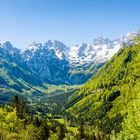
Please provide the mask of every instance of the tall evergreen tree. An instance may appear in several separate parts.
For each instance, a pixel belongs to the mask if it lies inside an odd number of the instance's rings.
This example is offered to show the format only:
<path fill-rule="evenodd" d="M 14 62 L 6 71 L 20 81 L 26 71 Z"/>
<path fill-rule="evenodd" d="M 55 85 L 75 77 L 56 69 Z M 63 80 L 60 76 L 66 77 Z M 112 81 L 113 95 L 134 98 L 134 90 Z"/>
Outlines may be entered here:
<path fill-rule="evenodd" d="M 79 134 L 80 140 L 84 139 L 85 135 L 84 134 L 84 125 L 83 120 L 81 120 L 79 130 Z"/>
<path fill-rule="evenodd" d="M 13 103 L 12 104 L 15 109 L 16 109 L 16 113 L 17 117 L 20 117 L 18 118 L 23 119 L 25 115 L 25 102 L 23 101 L 23 97 L 21 100 L 16 94 L 13 98 Z"/>

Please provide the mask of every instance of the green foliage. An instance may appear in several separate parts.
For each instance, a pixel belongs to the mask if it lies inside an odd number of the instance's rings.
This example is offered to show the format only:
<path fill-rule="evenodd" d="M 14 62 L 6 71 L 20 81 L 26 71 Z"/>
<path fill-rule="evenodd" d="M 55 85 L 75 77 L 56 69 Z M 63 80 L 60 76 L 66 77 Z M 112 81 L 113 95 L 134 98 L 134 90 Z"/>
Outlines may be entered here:
<path fill-rule="evenodd" d="M 17 112 L 16 107 L 19 104 L 20 100 L 18 97 L 14 97 L 14 102 L 15 108 L 8 106 L 3 107 L 5 108 L 0 108 L 0 139 L 3 140 L 18 140 L 16 139 L 25 140 L 61 140 L 69 138 L 74 140 L 74 139 L 76 140 L 76 138 L 73 134 L 72 132 L 68 132 L 67 128 L 62 124 L 61 124 L 57 121 L 50 119 L 47 118 L 41 115 L 34 115 L 24 114 L 24 118 L 20 118 L 16 112 Z"/>
<path fill-rule="evenodd" d="M 69 104 L 73 104 L 66 110 L 71 113 L 72 113 L 80 118 L 82 116 L 84 117 L 84 121 L 88 123 L 90 127 L 93 126 L 93 132 L 96 139 L 110 139 L 113 132 L 114 134 L 113 136 L 119 139 L 139 139 L 139 124 L 132 120 L 134 119 L 138 121 L 139 115 L 135 115 L 138 113 L 138 108 L 132 111 L 133 101 L 134 100 L 136 104 L 139 104 L 139 101 L 134 99 L 139 98 L 140 86 L 140 44 L 124 48 L 123 48 L 111 58 L 108 63 L 104 65 L 98 73 L 90 80 L 82 86 L 79 92 L 74 93 L 70 99 Z M 81 96 L 83 98 L 77 98 Z M 86 131 L 86 128 L 87 126 L 84 126 Z M 88 136 L 88 132 L 87 133 Z"/>
<path fill-rule="evenodd" d="M 140 118 L 140 100 L 139 95 L 137 99 L 132 100 L 132 104 L 131 108 L 129 108 L 128 114 L 125 118 L 123 123 L 122 124 L 122 129 L 118 135 L 117 134 L 116 139 L 121 140 L 129 140 L 127 139 L 135 140 L 139 140 L 140 138 L 140 120 L 139 122 Z M 139 94 L 140 96 L 140 93 Z"/>
<path fill-rule="evenodd" d="M 21 100 L 16 94 L 13 98 L 13 106 L 16 110 L 16 113 L 17 117 L 20 117 L 18 118 L 23 119 L 25 114 L 25 103 L 22 98 Z"/>
<path fill-rule="evenodd" d="M 79 129 L 79 137 L 80 139 L 84 139 L 85 135 L 84 132 L 83 121 L 81 121 Z"/>

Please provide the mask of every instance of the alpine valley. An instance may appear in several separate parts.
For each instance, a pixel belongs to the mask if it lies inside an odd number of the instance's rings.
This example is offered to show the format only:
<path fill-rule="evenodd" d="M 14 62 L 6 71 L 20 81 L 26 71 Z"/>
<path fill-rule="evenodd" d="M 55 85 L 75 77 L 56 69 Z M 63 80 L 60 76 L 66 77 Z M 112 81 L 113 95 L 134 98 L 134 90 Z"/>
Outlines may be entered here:
<path fill-rule="evenodd" d="M 85 43 L 73 46 L 68 46 L 61 42 L 56 40 L 49 40 L 43 44 L 34 42 L 24 49 L 15 48 L 10 42 L 6 41 L 0 40 L 0 106 L 0 139 L 3 140 L 84 140 L 140 140 L 140 107 L 139 109 L 140 102 L 140 37 L 140 32 L 132 32 L 113 40 L 107 38 L 99 37 L 95 39 L 89 44 Z"/>

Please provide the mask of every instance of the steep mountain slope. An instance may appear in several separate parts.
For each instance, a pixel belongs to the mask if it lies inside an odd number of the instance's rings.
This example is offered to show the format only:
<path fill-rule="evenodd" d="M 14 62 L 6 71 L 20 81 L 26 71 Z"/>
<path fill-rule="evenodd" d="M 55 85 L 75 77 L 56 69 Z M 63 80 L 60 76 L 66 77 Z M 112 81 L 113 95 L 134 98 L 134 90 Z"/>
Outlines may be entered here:
<path fill-rule="evenodd" d="M 41 87 L 41 82 L 37 76 L 33 74 L 32 73 L 26 64 L 22 59 L 19 52 L 20 52 L 18 49 L 14 48 L 13 47 L 9 42 L 4 41 L 0 41 L 0 93 L 1 91 L 0 98 L 1 96 L 0 102 L 2 102 L 10 100 L 13 94 L 18 93 L 18 94 L 23 93 L 31 93 L 38 92 L 36 88 L 35 90 L 33 86 L 40 85 Z M 11 94 L 8 94 L 9 93 Z"/>
<path fill-rule="evenodd" d="M 121 124 L 123 121 L 123 119 L 129 112 L 133 108 L 133 104 L 139 103 L 140 99 L 139 97 L 140 93 L 140 44 L 139 44 L 125 48 L 122 48 L 119 52 L 115 54 L 115 56 L 110 59 L 108 63 L 104 65 L 102 69 L 90 80 L 85 84 L 83 86 L 79 92 L 77 92 L 70 97 L 69 102 L 67 105 L 67 111 L 68 111 L 76 115 L 83 116 L 84 120 L 89 123 L 89 124 L 94 126 L 94 130 L 100 135 L 100 139 L 109 139 L 112 132 L 117 133 L 121 130 Z M 136 108 L 135 111 L 137 111 Z"/>
<path fill-rule="evenodd" d="M 48 43 L 47 43 L 43 46 L 39 43 L 34 43 L 29 46 L 29 48 L 28 48 L 21 53 L 22 57 L 26 62 L 28 66 L 29 66 L 33 73 L 39 75 L 40 79 L 47 83 L 56 84 L 62 84 L 62 83 L 66 84 L 68 81 L 68 71 L 69 67 L 68 66 L 68 62 L 64 59 L 59 59 L 52 48 L 53 43 L 52 45 L 49 41 Z M 60 46 L 55 46 L 56 48 Z M 62 46 L 63 50 L 64 49 L 63 47 L 65 46 Z M 63 54 L 62 50 L 61 53 Z"/>
<path fill-rule="evenodd" d="M 127 35 L 115 40 L 111 40 L 107 38 L 100 37 L 96 39 L 93 40 L 93 43 L 89 44 L 84 43 L 80 45 L 73 46 L 67 47 L 66 45 L 59 41 L 55 40 L 51 40 L 47 41 L 43 46 L 41 43 L 36 43 L 34 42 L 25 49 L 22 50 L 20 54 L 23 59 L 31 69 L 33 73 L 39 75 L 41 80 L 48 83 L 55 84 L 67 84 L 69 85 L 82 84 L 84 83 L 95 74 L 102 65 L 107 61 L 122 47 L 133 44 L 133 40 L 136 36 L 136 33 L 128 33 Z"/>
<path fill-rule="evenodd" d="M 69 48 L 67 47 L 62 43 L 58 41 L 50 41 L 50 40 L 43 45 L 39 43 L 32 43 L 28 48 L 21 51 L 21 56 L 31 70 L 34 74 L 39 75 L 40 79 L 44 82 L 46 82 L 52 84 L 67 84 L 69 85 L 82 84 L 89 79 L 92 75 L 96 73 L 99 68 L 105 63 L 103 62 L 94 62 L 85 64 L 75 65 L 70 64 L 69 55 Z"/>

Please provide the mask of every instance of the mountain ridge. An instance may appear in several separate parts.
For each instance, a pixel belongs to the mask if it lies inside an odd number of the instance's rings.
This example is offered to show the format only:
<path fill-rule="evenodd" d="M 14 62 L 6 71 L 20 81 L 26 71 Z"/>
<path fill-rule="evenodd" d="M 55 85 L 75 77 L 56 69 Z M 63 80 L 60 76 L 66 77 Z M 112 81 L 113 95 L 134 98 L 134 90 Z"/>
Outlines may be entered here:
<path fill-rule="evenodd" d="M 107 38 L 99 37 L 96 40 L 95 38 L 91 44 L 82 43 L 84 44 L 73 46 L 67 46 L 62 42 L 55 40 L 49 40 L 43 44 L 34 42 L 24 49 L 20 49 L 14 48 L 10 42 L 0 40 L 0 51 L 2 51 L 2 55 L 1 56 L 2 58 L 11 60 L 21 66 L 22 64 L 22 67 L 27 67 L 24 69 L 30 69 L 30 70 L 34 75 L 38 75 L 39 78 L 44 82 L 52 84 L 67 84 L 69 85 L 82 84 L 85 82 L 95 74 L 101 66 L 105 63 L 122 47 L 134 44 L 133 40 L 136 36 L 136 32 L 132 32 L 134 33 L 129 33 L 125 36 L 120 37 L 119 39 L 111 40 Z"/>

